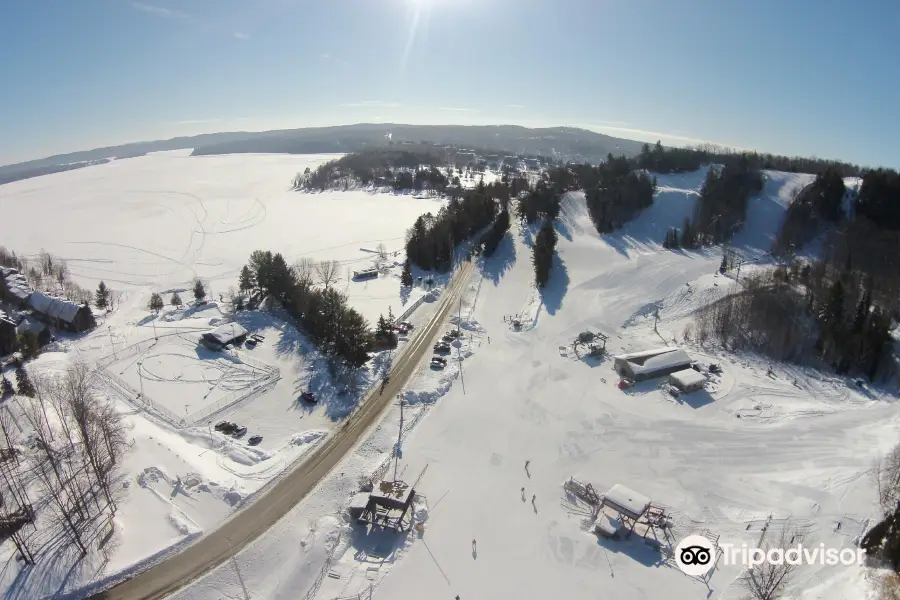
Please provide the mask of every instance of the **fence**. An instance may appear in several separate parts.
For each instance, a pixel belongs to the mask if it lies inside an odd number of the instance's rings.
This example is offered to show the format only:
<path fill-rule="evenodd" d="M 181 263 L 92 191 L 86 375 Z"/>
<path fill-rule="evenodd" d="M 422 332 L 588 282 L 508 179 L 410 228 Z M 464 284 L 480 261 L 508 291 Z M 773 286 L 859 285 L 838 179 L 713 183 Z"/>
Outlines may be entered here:
<path fill-rule="evenodd" d="M 107 384 L 125 400 L 136 407 L 152 412 L 173 426 L 179 428 L 192 425 L 217 413 L 250 398 L 255 397 L 266 391 L 280 379 L 280 369 L 248 357 L 232 356 L 236 361 L 264 373 L 263 379 L 251 388 L 232 392 L 214 404 L 184 416 L 179 416 L 162 406 L 153 402 L 146 394 L 142 395 L 129 384 L 108 369 L 111 364 L 146 353 L 158 343 L 158 338 L 141 341 L 118 350 L 107 356 L 98 358 L 96 374 L 108 383 Z M 181 336 L 180 331 L 159 336 L 159 338 L 175 336 Z"/>
<path fill-rule="evenodd" d="M 408 307 L 406 309 L 400 316 L 396 318 L 395 323 L 398 323 L 405 320 L 423 303 L 425 299 L 431 292 L 427 292 L 419 298 Z"/>

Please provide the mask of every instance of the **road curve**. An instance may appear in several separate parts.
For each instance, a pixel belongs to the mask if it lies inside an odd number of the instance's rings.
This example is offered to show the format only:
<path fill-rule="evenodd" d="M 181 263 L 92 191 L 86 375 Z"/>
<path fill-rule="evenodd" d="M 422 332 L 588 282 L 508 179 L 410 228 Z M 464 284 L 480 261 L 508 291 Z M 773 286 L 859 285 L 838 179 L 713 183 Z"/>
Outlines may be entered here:
<path fill-rule="evenodd" d="M 441 303 L 432 318 L 410 342 L 408 346 L 392 366 L 389 382 L 383 389 L 377 385 L 344 424 L 292 471 L 285 475 L 254 501 L 219 526 L 179 552 L 109 589 L 92 596 L 91 600 L 160 600 L 184 587 L 223 563 L 261 535 L 299 503 L 349 452 L 402 389 L 433 342 L 474 270 L 474 262 L 463 262 L 442 296 Z"/>

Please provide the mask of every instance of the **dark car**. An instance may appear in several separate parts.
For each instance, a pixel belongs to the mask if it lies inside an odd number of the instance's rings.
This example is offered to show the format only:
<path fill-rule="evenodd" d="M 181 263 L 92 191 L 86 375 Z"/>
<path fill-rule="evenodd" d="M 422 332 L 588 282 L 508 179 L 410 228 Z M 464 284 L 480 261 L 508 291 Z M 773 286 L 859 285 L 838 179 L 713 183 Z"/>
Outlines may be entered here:
<path fill-rule="evenodd" d="M 235 426 L 235 430 L 231 433 L 232 436 L 238 438 L 243 437 L 247 432 L 247 427 L 245 426 Z"/>
<path fill-rule="evenodd" d="M 439 342 L 434 345 L 434 352 L 439 353 L 450 353 L 450 345 L 444 342 Z"/>
<path fill-rule="evenodd" d="M 313 392 L 307 391 L 303 391 L 300 396 L 300 400 L 310 403 L 316 403 L 317 400 Z"/>
<path fill-rule="evenodd" d="M 227 435 L 233 435 L 235 431 L 240 428 L 234 423 L 226 421 L 224 421 L 216 425 L 216 430 L 217 430 Z"/>
<path fill-rule="evenodd" d="M 431 360 L 431 366 L 435 368 L 442 369 L 446 366 L 447 360 L 441 357 L 433 357 Z"/>
<path fill-rule="evenodd" d="M 259 444 L 263 439 L 263 437 L 259 435 L 254 435 L 248 439 L 248 444 L 252 446 L 255 446 Z"/>

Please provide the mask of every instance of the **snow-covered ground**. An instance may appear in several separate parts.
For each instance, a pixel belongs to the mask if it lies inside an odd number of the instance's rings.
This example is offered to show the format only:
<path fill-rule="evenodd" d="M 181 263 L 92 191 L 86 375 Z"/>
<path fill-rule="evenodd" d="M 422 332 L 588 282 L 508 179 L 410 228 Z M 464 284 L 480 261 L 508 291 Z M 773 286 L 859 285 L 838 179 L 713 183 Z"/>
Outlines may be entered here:
<path fill-rule="evenodd" d="M 125 417 L 131 446 L 122 465 L 125 488 L 111 539 L 82 558 L 73 553 L 47 558 L 34 569 L 24 570 L 14 561 L 11 543 L 0 549 L 0 585 L 11 598 L 38 598 L 78 589 L 128 571 L 169 552 L 219 524 L 319 443 L 350 412 L 383 368 L 386 356 L 379 355 L 353 380 L 336 381 L 329 373 L 327 361 L 280 313 L 242 312 L 235 314 L 218 297 L 236 284 L 237 273 L 254 249 L 281 251 L 290 263 L 301 257 L 341 261 L 343 279 L 337 285 L 372 323 L 391 308 L 396 316 L 421 304 L 409 321 L 425 322 L 438 296 L 418 287 L 401 291 L 399 277 L 405 231 L 419 214 L 440 209 L 441 200 L 361 190 L 307 194 L 287 190 L 294 174 L 335 156 L 252 155 L 190 158 L 187 151 L 154 154 L 0 186 L 4 215 L 0 230 L 3 245 L 28 256 L 44 249 L 66 260 L 75 281 L 92 290 L 101 279 L 122 295 L 112 314 L 98 314 L 98 328 L 76 339 L 60 333 L 60 341 L 27 368 L 34 375 L 60 373 L 76 359 L 95 367 L 100 381 Z M 260 342 L 215 354 L 196 344 L 201 333 L 231 320 L 263 338 Z M 190 300 L 189 283 L 195 275 L 210 283 L 211 302 L 175 308 L 169 304 L 173 291 Z M 391 253 L 376 280 L 352 281 L 350 272 L 374 264 L 379 243 Z M 249 428 L 239 440 L 215 431 L 212 424 L 226 419 Z M 146 309 L 151 292 L 160 292 L 167 306 L 156 316 Z M 17 398 L 7 403 L 21 427 L 23 440 L 28 434 Z M 300 391 L 316 392 L 316 406 L 297 402 Z M 263 436 L 259 445 L 249 445 L 250 436 Z"/>
<path fill-rule="evenodd" d="M 721 250 L 667 252 L 659 245 L 666 231 L 691 215 L 706 170 L 660 177 L 655 204 L 617 233 L 599 236 L 590 223 L 581 193 L 569 194 L 563 201 L 557 257 L 547 289 L 535 290 L 531 262 L 532 232 L 516 226 L 472 280 L 448 325 L 463 331 L 442 371 L 424 363 L 380 425 L 290 514 L 236 557 L 174 596 L 179 600 L 334 598 L 540 598 L 739 598 L 738 569 L 721 567 L 709 587 L 684 575 L 639 536 L 617 543 L 583 531 L 584 509 L 566 496 L 561 484 L 573 476 L 603 491 L 620 482 L 670 510 L 676 539 L 707 529 L 727 542 L 750 544 L 790 522 L 809 543 L 847 547 L 878 511 L 869 472 L 873 460 L 895 443 L 900 416 L 894 397 L 878 390 L 855 390 L 843 379 L 769 363 L 683 340 L 693 311 L 734 287 L 733 279 L 716 274 Z M 284 191 L 294 172 L 330 157 L 238 156 L 193 158 L 167 153 L 0 186 L 0 195 L 60 201 L 79 227 L 68 231 L 66 218 L 51 219 L 46 239 L 3 228 L 4 245 L 31 253 L 43 248 L 66 257 L 85 285 L 103 278 L 129 290 L 120 307 L 89 336 L 35 361 L 32 369 L 60 370 L 72 356 L 91 361 L 122 351 L 105 369 L 129 387 L 143 386 L 148 401 L 159 399 L 179 418 L 254 385 L 257 368 L 277 369 L 279 377 L 265 392 L 216 415 L 249 427 L 264 440 L 256 448 L 213 431 L 205 420 L 176 429 L 136 405 L 122 404 L 134 443 L 124 465 L 129 485 L 109 551 L 28 579 L 11 562 L 1 577 L 10 598 L 38 598 L 110 577 L 178 547 L 221 522 L 321 439 L 355 403 L 361 390 L 341 394 L 321 358 L 293 328 L 269 313 L 243 312 L 232 317 L 264 341 L 211 360 L 195 348 L 196 335 L 232 316 L 215 303 L 203 309 L 167 309 L 154 318 L 145 308 L 151 289 L 164 291 L 183 286 L 195 273 L 212 280 L 214 295 L 233 284 L 237 270 L 254 248 L 281 250 L 289 260 L 306 255 L 366 265 L 377 242 L 401 249 L 403 232 L 419 213 L 438 208 L 433 200 L 363 192 L 300 194 Z M 585 329 L 609 334 L 608 354 L 679 344 L 701 363 L 719 362 L 725 370 L 702 392 L 674 398 L 652 381 L 622 392 L 610 360 L 585 358 L 571 343 Z M 343 511 L 363 476 L 394 467 L 389 461 L 402 414 L 404 430 L 398 476 L 410 482 L 420 478 L 416 518 L 424 528 L 406 535 L 364 531 L 347 521 Z M 767 172 L 764 192 L 751 200 L 746 225 L 734 240 L 734 250 L 762 263 L 793 192 L 813 180 L 808 175 Z M 827 599 L 865 597 L 864 572 L 855 566 L 802 568 L 792 586 L 795 597 Z M 352 303 L 372 319 L 389 306 L 401 312 L 397 269 L 369 284 L 347 282 Z M 93 198 L 112 214 L 109 227 L 77 209 Z M 123 168 L 117 194 L 93 169 Z M 319 392 L 322 402 L 312 410 L 294 402 L 299 390 Z M 158 233 L 153 236 L 131 221 L 143 213 Z M 361 389 L 377 375 L 381 356 L 357 384 Z M 423 323 L 432 305 L 427 301 L 411 320 Z M 21 218 L 35 218 L 40 209 L 16 206 Z"/>
<path fill-rule="evenodd" d="M 401 410 L 395 406 L 377 430 L 305 501 L 249 548 L 175 597 L 179 600 L 210 600 L 223 597 L 284 598 L 462 598 L 741 598 L 740 568 L 720 565 L 707 586 L 683 574 L 638 534 L 627 541 L 605 541 L 584 530 L 585 508 L 568 498 L 561 484 L 573 476 L 603 492 L 619 482 L 648 496 L 671 513 L 675 540 L 707 530 L 725 543 L 752 544 L 785 528 L 798 532 L 807 546 L 848 547 L 879 512 L 870 473 L 873 460 L 896 443 L 900 413 L 895 397 L 882 390 L 858 389 L 845 379 L 784 365 L 773 365 L 752 355 L 735 355 L 684 340 L 683 332 L 694 311 L 734 287 L 734 279 L 716 274 L 721 251 L 669 252 L 659 246 L 666 230 L 690 215 L 705 172 L 660 176 L 655 204 L 616 234 L 600 236 L 592 229 L 581 193 L 565 198 L 559 229 L 558 255 L 546 290 L 534 290 L 529 233 L 517 227 L 471 283 L 462 308 L 462 325 L 473 332 L 455 380 L 422 366 L 406 397 L 428 399 L 428 415 L 405 434 L 399 470 L 408 482 L 420 478 L 417 514 L 424 530 L 402 535 L 363 531 L 342 513 L 361 475 L 372 473 L 394 444 Z M 585 329 L 609 335 L 608 354 L 679 344 L 702 364 L 721 363 L 724 373 L 710 378 L 707 390 L 674 398 L 655 380 L 621 391 L 610 359 L 591 359 L 573 349 L 572 340 Z M 764 193 L 751 200 L 745 229 L 735 238 L 734 250 L 762 263 L 793 191 L 812 180 L 806 175 L 768 172 Z M 865 570 L 857 567 L 801 567 L 790 586 L 791 597 L 830 599 L 869 597 Z M 524 327 L 517 331 L 508 322 L 517 315 Z"/>
<path fill-rule="evenodd" d="M 340 155 L 262 155 L 190 156 L 190 150 L 159 153 L 21 181 L 0 186 L 0 201 L 3 205 L 2 245 L 21 254 L 36 254 L 42 249 L 67 260 L 73 279 L 91 290 L 103 279 L 113 290 L 150 289 L 160 292 L 179 285 L 184 286 L 197 275 L 209 283 L 214 299 L 237 284 L 237 275 L 252 251 L 260 249 L 281 252 L 290 264 L 300 257 L 340 261 L 342 270 L 339 288 L 350 296 L 353 305 L 372 322 L 390 306 L 397 315 L 417 297 L 400 298 L 397 280 L 401 270 L 395 266 L 377 279 L 360 282 L 350 279 L 351 271 L 373 266 L 377 246 L 382 243 L 390 254 L 403 250 L 405 233 L 419 215 L 440 209 L 441 200 L 401 194 L 375 194 L 360 190 L 306 194 L 288 190 L 294 176 L 307 167 L 313 168 Z"/>

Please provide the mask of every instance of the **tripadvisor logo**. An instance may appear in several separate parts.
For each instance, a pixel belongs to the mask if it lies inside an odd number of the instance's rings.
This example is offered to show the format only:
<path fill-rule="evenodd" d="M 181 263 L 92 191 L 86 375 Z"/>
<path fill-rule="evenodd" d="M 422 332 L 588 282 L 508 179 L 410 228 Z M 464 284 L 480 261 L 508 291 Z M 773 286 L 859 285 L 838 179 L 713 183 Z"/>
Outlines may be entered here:
<path fill-rule="evenodd" d="M 739 546 L 723 543 L 717 548 L 706 536 L 692 535 L 682 539 L 675 549 L 675 563 L 685 574 L 696 577 L 704 575 L 715 566 L 718 551 L 721 550 L 724 565 L 739 565 L 751 568 L 764 564 L 783 565 L 817 564 L 826 566 L 864 564 L 866 552 L 860 548 L 826 548 L 823 543 L 816 546 L 805 546 L 801 543 L 789 548 L 770 548 L 766 549 L 750 547 L 745 544 Z"/>

